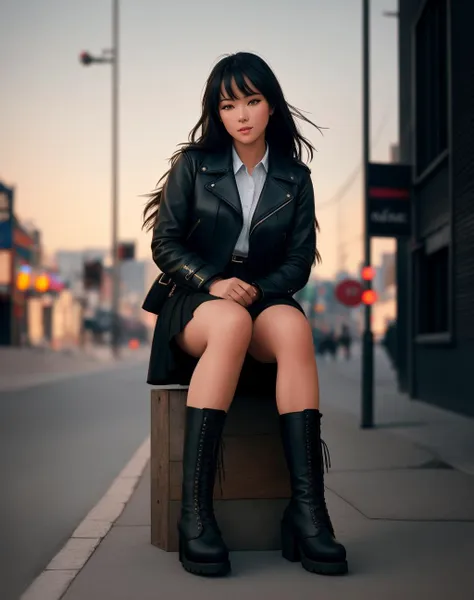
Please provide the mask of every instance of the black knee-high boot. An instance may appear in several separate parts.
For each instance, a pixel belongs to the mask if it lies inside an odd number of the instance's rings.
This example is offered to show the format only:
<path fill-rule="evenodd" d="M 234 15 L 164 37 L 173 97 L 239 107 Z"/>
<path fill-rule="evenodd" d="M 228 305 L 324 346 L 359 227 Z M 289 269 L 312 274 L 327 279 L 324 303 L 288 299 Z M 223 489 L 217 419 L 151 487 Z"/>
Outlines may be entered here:
<path fill-rule="evenodd" d="M 324 467 L 327 449 L 320 436 L 320 412 L 315 409 L 301 411 L 280 415 L 281 434 L 291 481 L 292 497 L 282 519 L 282 553 L 284 558 L 293 562 L 300 561 L 307 571 L 323 574 L 342 574 L 348 572 L 345 547 L 336 541 L 333 527 L 328 512 L 324 495 Z"/>
<path fill-rule="evenodd" d="M 222 410 L 187 407 L 183 463 L 182 503 L 180 520 L 178 525 L 179 537 L 179 558 L 184 568 L 191 573 L 202 575 L 223 575 L 230 571 L 229 554 L 216 521 L 213 509 L 213 492 L 222 433 L 227 413 Z"/>

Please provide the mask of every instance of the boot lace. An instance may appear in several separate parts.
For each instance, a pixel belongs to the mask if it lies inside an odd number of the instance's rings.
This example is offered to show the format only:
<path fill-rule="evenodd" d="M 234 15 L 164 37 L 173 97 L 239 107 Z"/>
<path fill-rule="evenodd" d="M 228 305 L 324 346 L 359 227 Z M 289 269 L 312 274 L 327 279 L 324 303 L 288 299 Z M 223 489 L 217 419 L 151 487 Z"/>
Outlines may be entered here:
<path fill-rule="evenodd" d="M 320 438 L 320 444 L 314 444 L 314 440 L 311 432 L 309 421 L 306 421 L 307 454 L 309 473 L 309 478 L 311 489 L 311 500 L 309 506 L 313 522 L 316 526 L 328 528 L 334 538 L 334 530 L 326 503 L 325 495 L 324 474 L 324 468 L 328 473 L 331 466 L 330 454 L 327 444 Z"/>
<path fill-rule="evenodd" d="M 204 418 L 199 446 L 194 485 L 194 510 L 198 521 L 201 525 L 205 523 L 210 523 L 217 527 L 213 509 L 213 496 L 216 468 L 216 461 L 220 489 L 222 494 L 222 482 L 225 478 L 224 463 L 224 451 L 222 437 L 212 432 L 212 427 L 208 432 L 207 417 Z"/>

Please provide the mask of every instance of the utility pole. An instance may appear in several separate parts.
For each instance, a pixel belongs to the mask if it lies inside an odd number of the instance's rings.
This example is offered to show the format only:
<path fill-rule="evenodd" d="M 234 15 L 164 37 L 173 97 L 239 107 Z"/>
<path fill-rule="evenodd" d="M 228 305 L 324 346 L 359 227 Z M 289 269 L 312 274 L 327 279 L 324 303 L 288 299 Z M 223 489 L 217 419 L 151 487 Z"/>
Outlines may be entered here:
<path fill-rule="evenodd" d="M 119 86 L 119 0 L 113 0 L 113 13 L 112 17 L 113 27 L 112 84 L 112 212 L 112 266 L 113 280 L 112 303 L 112 337 L 111 341 L 112 349 L 115 357 L 119 358 L 119 337 L 120 333 L 119 324 L 120 275 L 120 265 L 118 255 L 118 128 L 119 96 L 118 92 Z"/>
<path fill-rule="evenodd" d="M 370 157 L 370 4 L 369 0 L 363 0 L 362 33 L 363 50 L 362 55 L 363 86 L 362 90 L 363 98 L 363 158 L 364 184 L 363 188 L 364 231 L 364 266 L 371 267 L 371 241 L 369 233 L 369 221 L 368 198 L 369 194 L 368 183 L 368 173 Z M 374 377 L 373 368 L 373 335 L 371 321 L 371 304 L 366 304 L 364 310 L 364 327 L 362 345 L 362 385 L 361 394 L 362 398 L 361 413 L 361 428 L 373 428 L 373 381 Z M 365 289 L 371 289 L 372 284 L 371 280 L 365 280 Z"/>
<path fill-rule="evenodd" d="M 112 50 L 104 51 L 102 57 L 95 57 L 86 52 L 80 53 L 80 61 L 85 67 L 95 63 L 103 63 L 112 65 L 112 87 L 111 91 L 112 105 L 112 121 L 111 125 L 112 133 L 112 174 L 111 223 L 112 287 L 112 303 L 111 310 L 112 316 L 111 345 L 114 356 L 119 358 L 119 338 L 120 334 L 119 321 L 120 277 L 120 264 L 118 254 L 118 154 L 119 138 L 118 134 L 119 128 L 119 0 L 112 0 Z"/>

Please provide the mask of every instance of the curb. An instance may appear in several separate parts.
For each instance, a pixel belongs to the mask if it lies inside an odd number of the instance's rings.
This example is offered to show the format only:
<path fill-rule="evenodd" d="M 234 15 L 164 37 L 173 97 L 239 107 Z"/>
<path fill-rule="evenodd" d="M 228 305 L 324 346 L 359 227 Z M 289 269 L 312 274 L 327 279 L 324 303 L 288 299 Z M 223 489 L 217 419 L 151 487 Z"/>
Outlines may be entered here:
<path fill-rule="evenodd" d="M 23 594 L 19 600 L 59 600 L 65 593 L 75 578 L 85 565 L 122 512 L 133 493 L 150 458 L 150 440 L 148 436 L 128 463 L 114 481 L 106 493 L 75 530 L 70 539 Z"/>

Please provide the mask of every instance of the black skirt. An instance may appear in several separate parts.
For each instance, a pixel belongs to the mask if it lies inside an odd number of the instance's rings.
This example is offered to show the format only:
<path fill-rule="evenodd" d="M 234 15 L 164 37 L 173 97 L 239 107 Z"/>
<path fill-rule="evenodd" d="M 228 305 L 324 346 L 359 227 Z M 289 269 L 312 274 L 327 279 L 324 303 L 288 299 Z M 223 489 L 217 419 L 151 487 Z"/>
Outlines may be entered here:
<path fill-rule="evenodd" d="M 199 360 L 187 354 L 177 345 L 175 338 L 185 327 L 193 317 L 194 312 L 201 304 L 219 298 L 205 292 L 196 292 L 177 287 L 173 295 L 167 299 L 157 319 L 153 339 L 148 372 L 147 383 L 153 385 L 188 385 L 195 367 Z M 247 353 L 241 373 L 236 393 L 254 393 L 274 395 L 276 379 L 276 364 L 260 363 Z M 275 305 L 287 305 L 292 306 L 304 313 L 303 309 L 294 298 L 286 296 L 280 298 L 262 299 L 246 308 L 254 321 L 266 308 Z M 224 277 L 237 277 L 250 283 L 253 278 L 245 264 L 232 262 L 227 269 Z"/>

